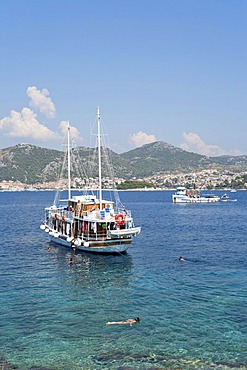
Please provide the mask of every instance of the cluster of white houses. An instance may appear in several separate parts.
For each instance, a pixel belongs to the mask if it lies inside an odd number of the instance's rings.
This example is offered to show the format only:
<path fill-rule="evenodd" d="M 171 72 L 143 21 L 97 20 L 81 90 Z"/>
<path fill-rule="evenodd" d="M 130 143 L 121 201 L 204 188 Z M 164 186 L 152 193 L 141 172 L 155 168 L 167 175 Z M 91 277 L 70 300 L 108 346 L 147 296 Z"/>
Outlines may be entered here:
<path fill-rule="evenodd" d="M 204 170 L 194 173 L 172 173 L 158 174 L 143 178 L 131 178 L 132 181 L 144 182 L 150 184 L 150 188 L 163 190 L 176 188 L 178 185 L 182 185 L 190 187 L 195 183 L 197 188 L 206 189 L 238 188 L 247 189 L 247 182 L 245 182 L 247 177 L 247 171 L 235 173 L 231 173 L 227 171 L 211 170 Z M 5 191 L 35 190 L 56 189 L 58 188 L 58 183 L 54 182 L 49 182 L 30 184 L 26 184 L 16 181 L 5 181 L 0 179 L 0 190 Z M 86 179 L 74 178 L 71 186 L 77 189 L 92 188 L 97 188 L 98 184 L 97 179 L 90 178 Z M 113 188 L 113 182 L 118 185 L 124 183 L 126 180 L 122 178 L 115 178 L 113 181 L 107 178 L 102 179 L 103 188 L 108 189 Z M 67 187 L 66 181 L 64 180 L 62 186 L 65 190 Z M 60 179 L 59 187 L 61 188 L 61 181 Z"/>

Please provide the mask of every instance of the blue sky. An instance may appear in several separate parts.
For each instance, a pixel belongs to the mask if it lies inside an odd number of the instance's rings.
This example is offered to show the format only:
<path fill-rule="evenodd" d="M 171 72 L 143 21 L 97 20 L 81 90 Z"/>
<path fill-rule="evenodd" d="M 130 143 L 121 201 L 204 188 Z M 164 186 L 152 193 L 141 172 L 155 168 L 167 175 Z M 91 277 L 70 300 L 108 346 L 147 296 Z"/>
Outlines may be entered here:
<path fill-rule="evenodd" d="M 247 2 L 242 0 L 70 0 L 10 0 L 1 2 L 0 27 L 1 66 L 0 71 L 0 149 L 24 142 L 55 149 L 61 149 L 61 132 L 67 119 L 73 127 L 78 145 L 90 146 L 90 123 L 96 115 L 97 106 L 100 106 L 102 119 L 109 135 L 112 150 L 121 153 L 150 142 L 160 140 L 187 150 L 211 156 L 225 154 L 247 154 L 247 132 L 246 128 L 247 98 Z"/>

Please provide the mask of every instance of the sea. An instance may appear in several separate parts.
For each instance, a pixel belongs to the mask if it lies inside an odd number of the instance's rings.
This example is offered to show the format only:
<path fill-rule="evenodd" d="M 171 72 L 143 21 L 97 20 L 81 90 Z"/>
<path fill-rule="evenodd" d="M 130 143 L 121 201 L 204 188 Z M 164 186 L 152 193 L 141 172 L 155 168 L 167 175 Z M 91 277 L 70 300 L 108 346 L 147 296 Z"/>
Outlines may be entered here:
<path fill-rule="evenodd" d="M 126 370 L 143 369 L 247 369 L 247 190 L 228 194 L 238 202 L 206 204 L 171 204 L 171 191 L 128 191 L 120 193 L 120 197 L 126 208 L 131 209 L 136 225 L 142 227 L 141 234 L 136 237 L 126 254 L 112 255 L 99 255 L 77 252 L 73 256 L 73 265 L 68 263 L 74 251 L 50 243 L 47 236 L 39 228 L 44 215 L 44 208 L 53 202 L 54 191 L 24 191 L 20 192 L 0 192 L 1 228 L 0 233 L 0 370 L 20 369 L 25 370 L 100 370 L 109 369 Z M 141 322 L 131 325 L 105 325 L 109 321 L 117 321 L 139 317 Z M 179 256 L 183 256 L 187 261 L 179 262 Z M 223 191 L 217 191 L 216 195 L 223 195 Z"/>

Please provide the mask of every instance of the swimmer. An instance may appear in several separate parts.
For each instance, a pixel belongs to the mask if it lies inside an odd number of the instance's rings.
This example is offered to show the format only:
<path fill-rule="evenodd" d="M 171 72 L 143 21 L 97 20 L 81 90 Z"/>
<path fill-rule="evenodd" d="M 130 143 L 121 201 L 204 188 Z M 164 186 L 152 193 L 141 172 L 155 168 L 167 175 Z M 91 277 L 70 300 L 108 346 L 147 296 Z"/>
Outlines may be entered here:
<path fill-rule="evenodd" d="M 140 322 L 140 318 L 138 317 L 137 317 L 133 319 L 130 319 L 123 321 L 109 322 L 105 323 L 109 325 L 114 325 L 118 324 L 120 325 L 129 324 L 131 327 L 133 323 L 134 324 L 138 322 Z"/>
<path fill-rule="evenodd" d="M 73 259 L 71 257 L 68 262 L 68 264 L 72 265 L 71 264 L 73 263 Z"/>
<path fill-rule="evenodd" d="M 181 255 L 179 258 L 179 261 L 184 262 L 186 261 L 185 258 L 184 259 Z"/>

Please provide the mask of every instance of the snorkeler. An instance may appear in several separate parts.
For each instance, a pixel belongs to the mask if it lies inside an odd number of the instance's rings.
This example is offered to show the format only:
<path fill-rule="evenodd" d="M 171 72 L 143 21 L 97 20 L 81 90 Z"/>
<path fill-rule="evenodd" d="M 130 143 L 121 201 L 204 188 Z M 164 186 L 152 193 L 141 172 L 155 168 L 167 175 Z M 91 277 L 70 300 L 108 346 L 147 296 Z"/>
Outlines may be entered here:
<path fill-rule="evenodd" d="M 140 322 L 140 318 L 138 317 L 137 317 L 133 319 L 130 319 L 123 321 L 107 322 L 106 324 L 111 325 L 120 324 L 118 325 L 129 324 L 131 327 L 133 323 L 134 324 L 138 322 Z"/>

